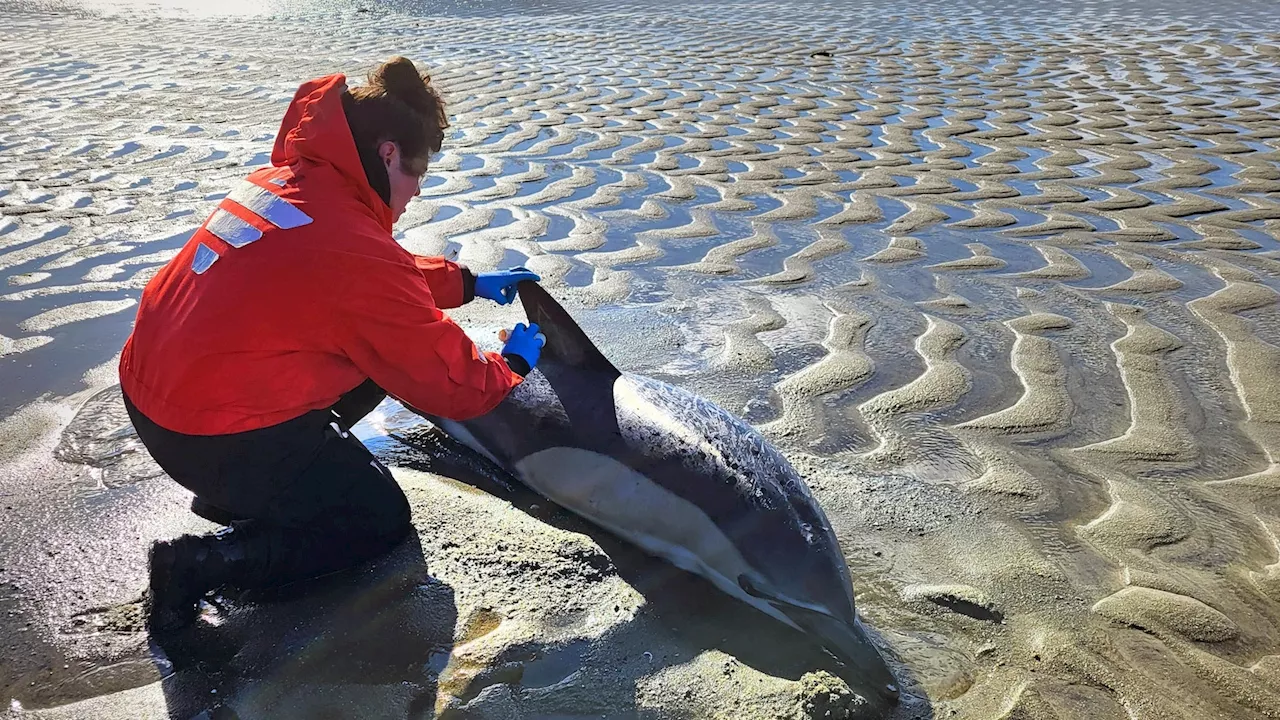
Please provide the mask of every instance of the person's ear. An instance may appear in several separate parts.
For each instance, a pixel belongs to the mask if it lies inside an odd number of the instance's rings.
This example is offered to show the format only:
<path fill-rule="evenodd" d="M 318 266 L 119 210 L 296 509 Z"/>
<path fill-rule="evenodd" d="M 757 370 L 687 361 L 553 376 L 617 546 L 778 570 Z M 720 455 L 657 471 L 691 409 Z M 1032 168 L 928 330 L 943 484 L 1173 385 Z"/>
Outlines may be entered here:
<path fill-rule="evenodd" d="M 395 142 L 387 140 L 381 143 L 378 147 L 378 154 L 385 164 L 389 167 L 398 152 L 398 149 Z"/>

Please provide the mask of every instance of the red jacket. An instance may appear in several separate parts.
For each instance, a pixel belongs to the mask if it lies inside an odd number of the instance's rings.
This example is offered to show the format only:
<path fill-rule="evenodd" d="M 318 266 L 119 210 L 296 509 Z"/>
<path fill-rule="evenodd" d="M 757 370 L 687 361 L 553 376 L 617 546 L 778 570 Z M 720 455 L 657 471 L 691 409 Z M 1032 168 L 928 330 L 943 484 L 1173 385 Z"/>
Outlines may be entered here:
<path fill-rule="evenodd" d="M 392 211 L 368 183 L 341 105 L 345 76 L 333 75 L 302 84 L 286 113 L 271 158 L 272 166 L 254 172 L 230 193 L 174 259 L 147 284 L 119 366 L 122 389 L 141 412 L 162 427 L 189 435 L 222 435 L 274 425 L 331 405 L 369 377 L 393 396 L 416 409 L 452 419 L 466 419 L 492 410 L 520 380 L 497 353 L 481 353 L 463 331 L 440 311 L 464 303 L 463 269 L 448 260 L 411 255 L 392 239 Z"/>

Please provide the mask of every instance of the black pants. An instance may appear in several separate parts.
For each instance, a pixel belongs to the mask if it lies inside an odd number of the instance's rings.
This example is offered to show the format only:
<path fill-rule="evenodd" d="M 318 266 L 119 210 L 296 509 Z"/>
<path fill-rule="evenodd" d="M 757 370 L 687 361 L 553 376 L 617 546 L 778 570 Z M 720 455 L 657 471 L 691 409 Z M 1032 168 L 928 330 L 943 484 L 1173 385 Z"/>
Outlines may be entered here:
<path fill-rule="evenodd" d="M 194 493 L 198 500 L 236 519 L 234 529 L 250 546 L 253 569 L 243 587 L 278 585 L 343 569 L 387 552 L 411 532 L 410 513 L 407 499 L 388 471 L 348 430 L 385 398 L 385 393 L 370 380 L 343 396 L 331 409 L 315 411 L 287 422 L 258 430 L 219 436 L 195 436 L 172 432 L 148 420 L 125 396 L 125 404 L 136 431 L 152 456 L 170 477 Z"/>

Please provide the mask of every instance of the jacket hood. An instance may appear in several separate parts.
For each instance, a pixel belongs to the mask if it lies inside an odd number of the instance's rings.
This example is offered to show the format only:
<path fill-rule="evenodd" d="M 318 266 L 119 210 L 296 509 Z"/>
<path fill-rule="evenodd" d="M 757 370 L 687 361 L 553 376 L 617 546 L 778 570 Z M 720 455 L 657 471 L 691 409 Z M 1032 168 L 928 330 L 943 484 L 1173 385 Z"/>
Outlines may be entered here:
<path fill-rule="evenodd" d="M 330 166 L 355 188 L 360 200 L 369 207 L 378 221 L 390 232 L 393 224 L 392 210 L 370 185 L 362 165 L 343 107 L 342 97 L 347 88 L 345 74 L 334 74 L 305 82 L 298 89 L 282 121 L 271 157 L 271 164 L 278 167 L 292 165 L 302 160 Z"/>

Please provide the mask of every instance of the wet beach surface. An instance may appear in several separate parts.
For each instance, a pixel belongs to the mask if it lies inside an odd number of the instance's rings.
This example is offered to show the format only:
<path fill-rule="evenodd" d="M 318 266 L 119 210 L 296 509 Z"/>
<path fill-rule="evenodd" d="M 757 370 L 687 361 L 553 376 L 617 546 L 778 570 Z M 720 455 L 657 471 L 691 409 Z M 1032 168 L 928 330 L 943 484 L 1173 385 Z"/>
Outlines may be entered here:
<path fill-rule="evenodd" d="M 266 598 L 224 598 L 189 646 L 157 647 L 138 627 L 148 542 L 211 527 L 186 512 L 187 494 L 159 474 L 131 433 L 114 385 L 115 363 L 144 285 L 240 177 L 266 161 L 283 110 L 300 80 L 341 70 L 354 79 L 395 53 L 428 66 L 450 103 L 454 132 L 396 232 L 411 251 L 452 254 L 477 270 L 522 263 L 540 273 L 617 366 L 689 387 L 756 425 L 805 475 L 842 541 L 864 617 L 904 682 L 901 718 L 1262 718 L 1280 715 L 1280 243 L 1280 24 L 1269 2 L 924 2 L 904 3 L 468 3 L 256 4 L 0 3 L 0 540 L 0 698 L 17 717 L 454 717 L 508 718 L 859 717 L 858 684 L 791 632 L 500 481 L 390 402 L 359 429 L 405 485 L 421 540 L 376 565 Z M 486 343 L 520 311 L 478 304 L 453 314 Z"/>

